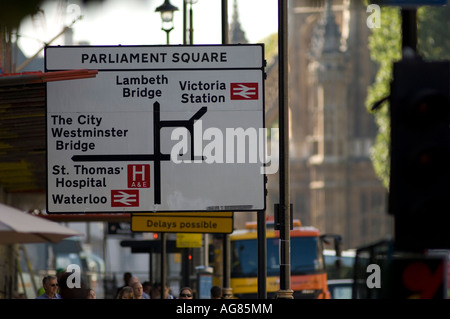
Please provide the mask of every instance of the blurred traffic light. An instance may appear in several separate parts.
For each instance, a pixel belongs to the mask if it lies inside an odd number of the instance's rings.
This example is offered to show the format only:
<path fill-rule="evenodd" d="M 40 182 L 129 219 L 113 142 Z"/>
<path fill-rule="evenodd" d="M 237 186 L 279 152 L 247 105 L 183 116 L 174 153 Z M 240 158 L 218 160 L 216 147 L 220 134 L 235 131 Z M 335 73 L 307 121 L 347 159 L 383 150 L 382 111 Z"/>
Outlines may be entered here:
<path fill-rule="evenodd" d="M 391 150 L 389 202 L 389 212 L 395 216 L 395 241 L 398 248 L 408 250 L 421 250 L 429 248 L 450 248 L 450 184 L 450 157 L 449 153 L 450 143 L 449 133 L 450 87 L 450 62 L 427 62 L 415 60 L 403 60 L 394 64 L 394 78 L 391 84 L 390 110 L 391 120 Z"/>
<path fill-rule="evenodd" d="M 386 297 L 390 299 L 445 299 L 447 295 L 446 286 L 447 270 L 445 257 L 431 256 L 433 257 L 397 258 L 392 261 L 392 274 L 389 288 L 386 292 Z"/>

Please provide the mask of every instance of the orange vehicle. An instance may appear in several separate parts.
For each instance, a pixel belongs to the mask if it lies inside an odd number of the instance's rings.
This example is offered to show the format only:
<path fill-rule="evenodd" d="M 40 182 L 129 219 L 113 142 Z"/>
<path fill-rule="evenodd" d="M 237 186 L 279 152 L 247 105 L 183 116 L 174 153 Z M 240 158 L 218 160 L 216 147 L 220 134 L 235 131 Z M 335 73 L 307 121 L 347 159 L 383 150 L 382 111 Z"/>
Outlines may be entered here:
<path fill-rule="evenodd" d="M 327 284 L 327 276 L 323 254 L 323 241 L 317 228 L 301 226 L 299 220 L 294 220 L 294 228 L 290 231 L 291 271 L 291 288 L 294 292 L 293 297 L 297 299 L 329 299 L 330 295 Z M 230 235 L 231 265 L 231 271 L 230 284 L 235 298 L 257 298 L 257 234 L 256 223 L 247 223 L 245 230 L 236 230 Z M 275 298 L 279 287 L 279 231 L 273 230 L 273 222 L 268 222 L 266 227 L 267 249 L 267 299 Z"/>

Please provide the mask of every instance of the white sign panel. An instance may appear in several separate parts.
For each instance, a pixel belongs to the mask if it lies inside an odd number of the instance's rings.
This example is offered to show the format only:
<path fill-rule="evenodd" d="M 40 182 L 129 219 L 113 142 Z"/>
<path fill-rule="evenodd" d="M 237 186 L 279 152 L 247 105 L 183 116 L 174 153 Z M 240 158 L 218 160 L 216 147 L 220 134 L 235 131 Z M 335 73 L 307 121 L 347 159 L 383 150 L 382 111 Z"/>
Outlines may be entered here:
<path fill-rule="evenodd" d="M 265 157 L 264 106 L 264 54 L 262 45 L 213 45 L 209 46 L 93 46 L 47 47 L 45 52 L 46 72 L 77 69 L 93 69 L 99 71 L 95 78 L 51 82 L 47 83 L 47 209 L 49 213 L 187 211 L 253 211 L 265 208 L 264 161 Z"/>

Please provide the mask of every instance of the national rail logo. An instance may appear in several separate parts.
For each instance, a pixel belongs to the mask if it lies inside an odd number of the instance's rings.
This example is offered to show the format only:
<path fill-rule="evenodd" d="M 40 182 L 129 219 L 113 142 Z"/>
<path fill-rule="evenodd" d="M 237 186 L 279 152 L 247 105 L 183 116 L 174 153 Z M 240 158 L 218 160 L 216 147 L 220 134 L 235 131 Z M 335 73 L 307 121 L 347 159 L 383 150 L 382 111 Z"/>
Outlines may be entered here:
<path fill-rule="evenodd" d="M 258 83 L 231 83 L 230 86 L 230 99 L 233 100 L 258 100 Z"/>

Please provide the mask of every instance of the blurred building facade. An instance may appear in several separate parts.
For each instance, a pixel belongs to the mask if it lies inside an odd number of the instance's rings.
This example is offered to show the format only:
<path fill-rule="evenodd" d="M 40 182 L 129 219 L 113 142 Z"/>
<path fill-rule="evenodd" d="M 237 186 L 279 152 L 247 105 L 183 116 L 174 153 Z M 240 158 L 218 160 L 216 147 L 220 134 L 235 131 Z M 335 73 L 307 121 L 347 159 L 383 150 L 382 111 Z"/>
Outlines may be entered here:
<path fill-rule="evenodd" d="M 345 248 L 353 248 L 393 236 L 393 220 L 387 213 L 387 191 L 375 174 L 370 157 L 370 150 L 378 131 L 372 115 L 367 112 L 365 102 L 368 86 L 373 82 L 376 67 L 371 61 L 368 46 L 368 38 L 371 31 L 367 26 L 366 8 L 361 0 L 294 0 L 289 2 L 289 73 L 290 149 L 290 194 L 294 218 L 300 219 L 304 225 L 318 226 L 322 233 L 342 234 Z M 278 92 L 273 86 L 277 84 L 278 70 L 275 59 L 267 68 L 268 77 L 266 83 L 266 126 L 277 125 Z M 269 175 L 267 214 L 273 214 L 273 204 L 279 201 L 278 187 L 279 175 Z"/>

